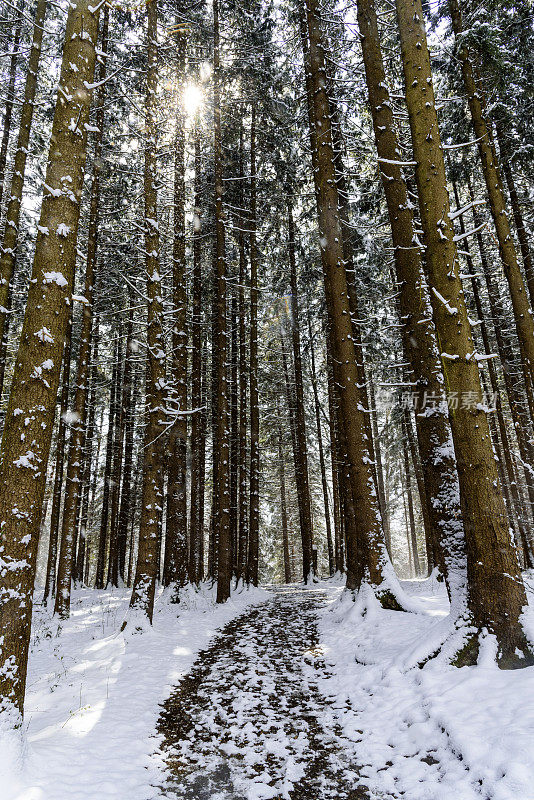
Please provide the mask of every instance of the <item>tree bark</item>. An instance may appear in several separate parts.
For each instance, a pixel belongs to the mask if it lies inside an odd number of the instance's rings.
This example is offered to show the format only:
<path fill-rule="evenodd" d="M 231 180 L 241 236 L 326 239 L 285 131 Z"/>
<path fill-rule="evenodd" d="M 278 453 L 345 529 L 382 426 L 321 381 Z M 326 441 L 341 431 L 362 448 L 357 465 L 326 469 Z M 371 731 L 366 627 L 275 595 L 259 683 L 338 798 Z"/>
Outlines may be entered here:
<path fill-rule="evenodd" d="M 231 567 L 232 575 L 237 575 L 238 543 L 238 490 L 240 446 L 239 439 L 238 404 L 238 395 L 239 391 L 238 380 L 238 300 L 236 288 L 232 286 L 232 294 L 230 306 L 230 342 L 231 346 L 230 363 L 230 457 L 229 491 L 230 507 L 229 525 L 230 531 L 231 555 Z"/>
<path fill-rule="evenodd" d="M 433 500 L 427 505 L 432 542 L 431 552 L 436 551 L 441 569 L 450 592 L 451 579 L 459 591 L 465 583 L 465 560 L 456 465 L 435 330 L 431 317 L 426 289 L 422 276 L 423 267 L 420 248 L 415 232 L 413 213 L 401 164 L 402 156 L 397 138 L 381 49 L 375 6 L 373 0 L 358 0 L 358 22 L 380 171 L 389 217 L 393 242 L 395 275 L 398 288 L 398 312 L 402 324 L 402 340 L 405 359 L 409 362 L 417 398 L 416 431 L 426 495 Z M 432 404 L 431 413 L 425 413 L 427 401 Z"/>
<path fill-rule="evenodd" d="M 128 390 L 129 372 L 129 353 L 131 342 L 131 332 L 128 319 L 128 329 L 126 337 L 126 345 L 123 349 L 123 324 L 121 319 L 119 330 L 118 369 L 117 374 L 118 379 L 117 396 L 117 412 L 113 445 L 113 461 L 111 479 L 108 568 L 106 584 L 117 587 L 119 583 L 119 544 L 118 533 L 119 511 L 125 432 L 125 409 Z M 126 351 L 123 359 L 124 350 Z"/>
<path fill-rule="evenodd" d="M 12 44 L 12 48 L 7 89 L 7 96 L 4 114 L 2 140 L 0 144 L 0 209 L 2 205 L 6 166 L 15 96 L 15 84 L 21 32 L 23 4 L 21 3 L 19 7 L 16 11 L 17 19 L 15 31 Z"/>
<path fill-rule="evenodd" d="M 249 582 L 256 586 L 258 582 L 259 516 L 259 474 L 260 470 L 259 433 L 260 422 L 259 415 L 258 368 L 258 257 L 256 235 L 256 109 L 254 103 L 251 110 L 250 177 L 250 335 L 249 358 L 250 426 L 250 473 L 249 486 L 250 498 L 249 521 L 249 544 L 247 574 Z"/>
<path fill-rule="evenodd" d="M 239 362 L 238 366 L 239 382 L 239 422 L 238 490 L 239 498 L 238 521 L 238 543 L 237 580 L 245 579 L 246 575 L 248 552 L 248 508 L 247 485 L 247 365 L 246 330 L 245 286 L 246 276 L 246 261 L 244 228 L 245 220 L 244 215 L 240 215 L 238 237 L 239 265 L 238 315 L 239 325 L 238 337 L 239 341 Z M 244 179 L 243 148 L 243 127 L 241 122 L 240 133 L 240 152 L 239 173 L 241 190 L 240 195 L 242 209 L 245 203 L 243 183 Z"/>
<path fill-rule="evenodd" d="M 227 362 L 228 351 L 227 340 L 227 302 L 226 279 L 227 273 L 225 243 L 225 218 L 223 204 L 223 171 L 220 93 L 219 12 L 218 0 L 214 0 L 213 6 L 214 26 L 214 163 L 215 195 L 215 250 L 217 297 L 216 338 L 213 344 L 217 352 L 217 371 L 216 380 L 217 390 L 216 407 L 217 411 L 215 448 L 217 452 L 217 459 L 213 490 L 215 495 L 214 539 L 217 544 L 217 603 L 226 602 L 230 595 L 231 569 L 231 547 L 229 521 L 229 456 Z"/>
<path fill-rule="evenodd" d="M 474 129 L 491 211 L 499 247 L 499 252 L 505 275 L 508 283 L 521 355 L 525 381 L 525 389 L 528 397 L 531 416 L 534 420 L 534 396 L 532 384 L 534 380 L 534 320 L 523 280 L 507 213 L 503 187 L 497 158 L 484 112 L 483 103 L 483 92 L 477 86 L 468 47 L 461 42 L 457 49 L 457 56 L 460 62 L 462 76 Z M 449 7 L 453 29 L 457 43 L 463 32 L 462 14 L 458 0 L 449 0 Z"/>
<path fill-rule="evenodd" d="M 107 435 L 106 440 L 106 456 L 104 470 L 101 516 L 97 559 L 96 580 L 96 589 L 104 589 L 105 564 L 108 534 L 112 472 L 115 430 L 118 413 L 118 394 L 119 390 L 118 383 L 119 366 L 118 362 L 119 346 L 118 336 L 114 346 L 114 361 L 111 380 Z"/>
<path fill-rule="evenodd" d="M 99 330 L 98 318 L 93 326 L 92 337 L 93 342 L 91 359 L 90 392 L 88 399 L 88 417 L 83 456 L 83 470 L 82 485 L 83 489 L 80 516 L 80 528 L 78 550 L 74 579 L 80 582 L 84 581 L 85 565 L 89 557 L 89 548 L 87 540 L 87 534 L 89 526 L 89 508 L 91 484 L 92 459 L 95 431 L 96 399 L 96 382 L 97 372 L 96 361 L 98 350 Z M 98 459 L 95 465 L 95 471 L 98 467 Z"/>
<path fill-rule="evenodd" d="M 485 628 L 494 633 L 499 644 L 501 664 L 518 666 L 530 660 L 529 648 L 519 618 L 527 601 L 515 550 L 510 540 L 505 504 L 499 484 L 470 326 L 458 271 L 458 257 L 450 213 L 443 154 L 439 132 L 430 64 L 421 0 L 395 0 L 406 90 L 406 101 L 411 130 L 422 224 L 427 249 L 426 260 L 434 319 L 442 351 L 441 357 L 446 386 L 462 400 L 467 392 L 474 402 L 468 406 L 463 401 L 449 415 L 457 460 L 461 503 L 467 549 L 468 602 L 476 628 Z M 458 656 L 457 663 L 471 662 L 477 658 L 478 640 L 472 639 Z"/>
<path fill-rule="evenodd" d="M 488 364 L 488 370 L 491 388 L 496 404 L 496 413 L 498 429 L 502 444 L 500 463 L 503 472 L 502 481 L 505 492 L 509 489 L 510 497 L 506 507 L 516 516 L 523 548 L 525 563 L 532 565 L 529 538 L 521 513 L 521 502 L 512 459 L 512 449 L 503 412 L 496 370 L 493 360 L 489 357 Z M 466 263 L 472 289 L 476 312 L 480 323 L 479 328 L 486 355 L 490 356 L 492 352 L 486 321 L 479 290 L 475 266 L 472 258 L 467 240 L 463 240 L 463 253 Z M 456 182 L 452 181 L 456 205 L 460 209 L 460 200 Z M 459 224 L 461 236 L 465 235 L 465 224 L 461 215 Z M 497 430 L 491 432 L 494 443 L 498 446 Z M 513 401 L 509 404 L 514 415 Z"/>
<path fill-rule="evenodd" d="M 200 518 L 200 462 L 201 458 L 200 451 L 204 446 L 201 429 L 202 423 L 202 316 L 202 284 L 201 239 L 202 224 L 201 219 L 201 169 L 200 124 L 197 119 L 195 129 L 194 152 L 194 166 L 195 170 L 194 185 L 193 250 L 192 306 L 191 319 L 192 360 L 191 365 L 191 402 L 192 406 L 191 443 L 191 474 L 190 519 L 189 580 L 197 584 L 201 578 L 201 540 L 203 536 L 203 522 Z"/>
<path fill-rule="evenodd" d="M 163 582 L 165 586 L 173 584 L 176 591 L 187 583 L 188 577 L 187 504 L 186 462 L 187 458 L 187 417 L 183 414 L 187 409 L 187 349 L 188 345 L 185 235 L 185 115 L 179 100 L 176 112 L 176 132 L 174 144 L 174 207 L 173 230 L 173 320 L 171 374 L 173 414 L 178 414 L 170 430 L 168 449 L 168 485 Z M 177 84 L 180 88 L 185 82 L 186 38 L 185 34 L 178 34 L 177 49 Z"/>
<path fill-rule="evenodd" d="M 0 396 L 3 390 L 7 342 L 8 312 L 10 304 L 11 283 L 15 267 L 20 220 L 20 212 L 22 200 L 26 165 L 33 115 L 42 42 L 44 21 L 46 16 L 47 0 L 38 0 L 36 8 L 32 41 L 29 58 L 17 141 L 2 244 L 0 251 L 0 340 L 1 344 L 0 359 Z M 4 137 L 6 134 L 6 120 L 4 120 Z M 3 169 L 1 182 L 3 187 Z M 19 46 L 14 44 L 14 50 Z"/>
<path fill-rule="evenodd" d="M 147 69 L 145 111 L 146 129 L 144 183 L 144 229 L 146 258 L 145 262 L 147 287 L 147 363 L 146 384 L 147 418 L 144 436 L 141 511 L 137 565 L 130 603 L 131 609 L 152 621 L 159 552 L 163 486 L 163 428 L 162 413 L 165 391 L 165 358 L 162 325 L 162 292 L 159 268 L 159 236 L 157 220 L 156 148 L 157 129 L 156 124 L 158 71 L 158 48 L 157 33 L 158 11 L 157 0 L 151 0 L 147 6 Z"/>
<path fill-rule="evenodd" d="M 377 487 L 385 539 L 389 557 L 391 558 L 391 544 L 390 517 L 385 495 L 383 467 L 378 425 L 378 413 L 376 405 L 376 398 L 372 373 L 369 369 L 368 388 L 369 386 L 369 412 L 372 429 L 372 436 L 374 443 L 374 450 L 375 454 Z"/>
<path fill-rule="evenodd" d="M 494 321 L 493 327 L 509 406 L 511 412 L 513 425 L 517 440 L 522 464 L 526 474 L 526 482 L 530 506 L 534 511 L 534 448 L 532 442 L 532 433 L 531 422 L 526 405 L 526 400 L 520 390 L 514 377 L 515 364 L 514 355 L 510 341 L 505 339 L 501 326 L 502 320 L 506 319 L 502 306 L 502 301 L 490 267 L 481 233 L 479 229 L 476 236 L 482 269 L 484 274 L 491 316 Z M 476 230 L 481 227 L 481 217 L 473 206 L 473 219 Z M 471 202 L 475 199 L 470 179 L 468 179 L 468 186 Z"/>
<path fill-rule="evenodd" d="M 497 124 L 496 128 L 497 132 L 497 139 L 499 147 L 500 161 L 508 190 L 513 216 L 518 238 L 525 271 L 527 286 L 529 294 L 531 307 L 534 308 L 534 266 L 527 233 L 513 174 L 510 162 L 510 157 L 505 135 L 501 125 Z"/>
<path fill-rule="evenodd" d="M 0 517 L 3 539 L 2 601 L 0 611 L 0 622 L 3 635 L 0 659 L 0 702 L 3 708 L 13 707 L 22 715 L 31 622 L 32 598 L 40 520 L 62 357 L 70 310 L 68 303 L 73 290 L 76 256 L 76 243 L 86 151 L 87 126 L 92 92 L 85 85 L 93 82 L 99 10 L 89 6 L 88 0 L 79 0 L 69 7 L 58 94 L 51 134 L 52 147 L 49 155 L 30 286 L 19 347 L 16 359 L 2 442 L 2 460 L 0 466 Z"/>
<path fill-rule="evenodd" d="M 408 525 L 407 532 L 410 538 L 412 547 L 415 576 L 419 577 L 421 573 L 418 551 L 416 533 L 413 498 L 412 485 L 409 457 L 407 442 L 407 432 L 405 420 L 403 418 L 402 431 L 403 465 L 404 465 L 405 480 L 404 484 L 405 490 L 405 498 L 407 502 L 408 514 Z"/>
<path fill-rule="evenodd" d="M 279 423 L 278 428 L 278 449 L 279 469 L 280 491 L 280 505 L 281 519 L 284 572 L 284 577 L 285 583 L 291 583 L 291 568 L 289 546 L 287 508 L 285 476 L 285 461 L 283 445 L 282 427 Z M 279 404 L 277 404 L 277 415 L 280 420 L 280 411 Z"/>
<path fill-rule="evenodd" d="M 427 576 L 431 573 L 436 563 L 440 563 L 439 553 L 435 549 L 440 546 L 432 534 L 430 519 L 429 499 L 427 495 L 422 467 L 420 459 L 420 453 L 415 440 L 412 425 L 411 414 L 409 408 L 404 408 L 404 423 L 407 436 L 409 451 L 414 469 L 414 473 L 419 495 L 425 538 L 425 543 L 427 559 Z"/>
<path fill-rule="evenodd" d="M 132 361 L 133 307 L 130 305 L 126 346 L 126 352 L 123 382 L 123 402 L 122 407 L 124 431 L 124 462 L 122 472 L 122 484 L 117 529 L 117 564 L 116 568 L 117 574 L 115 578 L 117 582 L 125 580 L 126 556 L 128 533 L 128 527 L 131 515 L 132 499 L 131 489 L 134 448 L 134 410 L 135 406 L 134 393 L 134 373 Z M 130 296 L 130 304 L 133 300 Z"/>
<path fill-rule="evenodd" d="M 291 340 L 292 346 L 294 374 L 294 397 L 296 456 L 295 466 L 299 503 L 301 507 L 300 515 L 303 563 L 303 579 L 306 584 L 313 575 L 313 532 L 311 514 L 311 502 L 308 469 L 307 437 L 304 404 L 304 396 L 300 336 L 300 321 L 298 303 L 298 291 L 295 252 L 295 229 L 291 202 L 288 199 L 288 245 L 290 286 L 291 290 L 290 313 Z"/>
<path fill-rule="evenodd" d="M 326 76 L 323 46 L 317 8 L 315 0 L 306 0 L 306 17 L 309 40 L 309 50 L 304 49 L 306 68 L 310 74 L 313 94 L 308 93 L 308 104 L 314 127 L 315 140 L 314 173 L 326 301 L 331 329 L 332 358 L 337 367 L 336 381 L 339 385 L 340 408 L 339 421 L 343 420 L 347 459 L 347 468 L 354 507 L 359 510 L 355 518 L 356 540 L 353 544 L 353 551 L 365 566 L 367 576 L 381 602 L 389 607 L 400 608 L 393 593 L 398 586 L 387 554 L 374 485 L 374 478 L 367 440 L 365 413 L 363 409 L 361 392 L 358 387 L 358 372 L 352 329 L 339 211 L 339 202 L 334 165 L 329 106 L 326 90 Z M 350 588 L 358 589 L 358 578 Z"/>
<path fill-rule="evenodd" d="M 62 382 L 59 407 L 59 416 L 56 441 L 56 454 L 50 525 L 48 554 L 43 602 L 45 605 L 51 597 L 55 597 L 56 585 L 57 550 L 63 492 L 63 483 L 65 456 L 66 424 L 65 416 L 68 410 L 68 404 L 70 384 L 71 350 L 72 315 L 70 315 L 68 324 L 63 355 L 62 376 Z"/>
<path fill-rule="evenodd" d="M 101 159 L 104 119 L 105 84 L 99 86 L 96 98 L 97 107 L 96 120 L 97 133 L 95 139 L 95 143 L 90 200 L 88 240 L 84 294 L 87 303 L 83 307 L 76 379 L 76 389 L 68 454 L 64 506 L 61 531 L 61 541 L 58 571 L 58 591 L 56 595 L 54 612 L 63 619 L 68 618 L 70 611 L 71 578 L 75 554 L 74 541 L 75 523 L 79 509 L 84 445 L 87 416 L 87 401 L 93 315 L 95 271 L 96 266 L 99 219 Z M 106 53 L 109 21 L 109 8 L 105 5 L 103 15 L 100 41 L 101 45 L 101 53 Z M 100 58 L 97 79 L 99 83 L 105 79 L 106 60 L 105 56 Z"/>
<path fill-rule="evenodd" d="M 335 390 L 331 360 L 327 343 L 326 351 L 327 359 L 327 374 L 330 444 L 333 503 L 334 529 L 334 545 L 336 572 L 344 572 L 344 533 L 342 507 L 341 493 L 339 475 L 341 465 L 340 463 Z"/>
<path fill-rule="evenodd" d="M 311 323 L 311 317 L 308 311 L 308 322 L 310 345 L 311 369 L 311 379 L 314 398 L 315 416 L 322 486 L 328 558 L 329 564 L 329 574 L 333 575 L 336 570 L 334 552 L 334 547 L 332 537 L 328 490 L 321 423 L 315 360 L 315 351 L 313 341 L 313 335 Z"/>

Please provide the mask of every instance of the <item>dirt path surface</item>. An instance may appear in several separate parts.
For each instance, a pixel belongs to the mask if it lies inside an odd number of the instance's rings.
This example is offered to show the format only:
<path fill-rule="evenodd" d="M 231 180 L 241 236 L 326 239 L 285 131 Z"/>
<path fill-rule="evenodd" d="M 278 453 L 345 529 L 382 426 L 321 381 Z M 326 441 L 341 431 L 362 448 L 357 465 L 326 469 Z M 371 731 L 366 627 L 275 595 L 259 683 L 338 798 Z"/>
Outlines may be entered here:
<path fill-rule="evenodd" d="M 328 674 L 317 645 L 316 610 L 326 602 L 326 592 L 320 588 L 282 587 L 273 591 L 272 599 L 235 619 L 223 629 L 208 649 L 200 653 L 194 666 L 164 706 L 157 729 L 166 738 L 163 747 L 166 763 L 166 774 L 161 796 L 174 800 L 263 800 L 269 798 L 293 800 L 368 800 L 369 795 L 361 780 L 357 766 L 350 761 L 351 747 L 343 747 L 343 738 L 327 699 L 318 692 L 317 679 Z"/>

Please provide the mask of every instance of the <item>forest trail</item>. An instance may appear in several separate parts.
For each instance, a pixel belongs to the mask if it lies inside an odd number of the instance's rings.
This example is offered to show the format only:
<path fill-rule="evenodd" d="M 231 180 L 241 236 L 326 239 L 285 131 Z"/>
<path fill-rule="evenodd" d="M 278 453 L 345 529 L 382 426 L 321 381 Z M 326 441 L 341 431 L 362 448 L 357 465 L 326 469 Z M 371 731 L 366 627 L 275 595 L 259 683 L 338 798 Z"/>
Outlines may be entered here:
<path fill-rule="evenodd" d="M 163 797 L 190 800 L 261 800 L 268 798 L 297 800 L 341 798 L 345 800 L 366 800 L 369 795 L 359 776 L 358 766 L 350 761 L 350 747 L 344 747 L 341 730 L 330 715 L 323 713 L 329 702 L 319 691 L 316 680 L 328 672 L 318 647 L 317 609 L 327 601 L 327 592 L 319 587 L 286 586 L 274 588 L 272 599 L 235 619 L 224 628 L 209 647 L 200 654 L 192 669 L 164 705 L 157 729 L 165 738 L 163 747 L 167 768 Z"/>

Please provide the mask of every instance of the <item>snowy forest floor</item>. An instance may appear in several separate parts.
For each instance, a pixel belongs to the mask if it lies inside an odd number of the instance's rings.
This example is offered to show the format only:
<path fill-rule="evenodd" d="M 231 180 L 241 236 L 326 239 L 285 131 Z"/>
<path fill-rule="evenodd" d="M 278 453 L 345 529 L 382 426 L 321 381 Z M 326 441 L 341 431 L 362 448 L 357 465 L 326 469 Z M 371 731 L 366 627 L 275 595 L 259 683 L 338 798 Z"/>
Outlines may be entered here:
<path fill-rule="evenodd" d="M 390 798 L 413 800 L 534 800 L 534 667 L 507 673 L 496 668 L 489 636 L 477 667 L 456 669 L 436 659 L 422 669 L 412 668 L 424 646 L 443 635 L 448 608 L 443 586 L 432 579 L 402 583 L 421 613 L 387 612 L 370 603 L 353 602 L 336 578 L 309 587 L 295 586 L 243 591 L 222 607 L 214 604 L 214 589 L 186 590 L 179 605 L 172 604 L 165 592 L 158 597 L 153 625 L 139 632 L 119 630 L 127 612 L 129 591 L 75 590 L 72 618 L 60 628 L 43 607 L 36 607 L 25 716 L 25 746 L 13 734 L 0 735 L 0 797 L 5 800 L 257 800 L 282 797 L 291 800 L 374 800 Z M 530 616 L 525 622 L 532 638 L 534 627 Z M 528 586 L 534 575 L 525 575 Z"/>
<path fill-rule="evenodd" d="M 346 747 L 339 724 L 329 709 L 329 700 L 318 690 L 318 677 L 329 678 L 318 644 L 317 611 L 327 600 L 327 593 L 320 588 L 284 587 L 274 590 L 274 598 L 230 622 L 209 648 L 200 655 L 194 668 L 167 702 L 158 728 L 165 737 L 164 752 L 167 764 L 166 797 L 188 800 L 248 800 L 264 798 L 290 798 L 296 800 L 342 798 L 358 800 L 369 796 L 360 786 L 357 764 L 352 759 L 352 749 Z"/>

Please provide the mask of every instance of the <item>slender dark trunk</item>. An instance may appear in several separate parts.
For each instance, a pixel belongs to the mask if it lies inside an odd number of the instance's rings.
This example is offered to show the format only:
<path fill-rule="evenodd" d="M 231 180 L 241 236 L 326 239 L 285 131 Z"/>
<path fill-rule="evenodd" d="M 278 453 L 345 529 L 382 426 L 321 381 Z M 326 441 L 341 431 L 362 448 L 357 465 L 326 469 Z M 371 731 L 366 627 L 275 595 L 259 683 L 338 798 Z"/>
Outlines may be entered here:
<path fill-rule="evenodd" d="M 161 410 L 164 402 L 165 368 L 165 357 L 162 321 L 162 291 L 160 270 L 156 172 L 157 164 L 157 133 L 158 43 L 157 39 L 158 17 L 158 0 L 152 0 L 147 7 L 147 71 L 145 104 L 146 136 L 144 159 L 144 220 L 145 260 L 147 291 L 147 313 L 146 426 L 144 431 L 141 512 L 137 563 L 130 605 L 136 612 L 147 617 L 152 624 L 156 581 L 159 570 L 161 523 L 163 500 L 163 441 L 164 427 Z"/>
<path fill-rule="evenodd" d="M 119 331 L 118 368 L 117 375 L 118 380 L 117 393 L 117 412 L 113 445 L 113 458 L 111 478 L 110 501 L 109 547 L 106 585 L 118 586 L 118 520 L 124 446 L 125 420 L 124 410 L 126 395 L 128 388 L 125 383 L 127 376 L 127 367 L 128 352 L 123 359 L 123 325 L 121 320 Z M 126 343 L 126 351 L 129 345 L 128 336 Z"/>
<path fill-rule="evenodd" d="M 214 26 L 214 163 L 215 193 L 215 250 L 216 284 L 217 288 L 216 339 L 213 344 L 217 352 L 217 373 L 216 377 L 217 393 L 216 404 L 217 414 L 214 449 L 217 453 L 217 461 L 213 487 L 215 498 L 214 539 L 217 543 L 217 603 L 225 602 L 230 597 L 231 567 L 231 547 L 229 521 L 229 457 L 227 359 L 228 355 L 227 336 L 227 298 L 226 283 L 227 271 L 225 245 L 225 217 L 223 205 L 223 176 L 220 83 L 219 20 L 219 9 L 218 0 L 214 0 L 213 6 Z"/>
<path fill-rule="evenodd" d="M 22 23 L 22 14 L 23 6 L 22 3 L 16 12 L 17 16 L 17 21 L 14 35 L 12 43 L 12 52 L 10 62 L 5 109 L 2 129 L 3 127 L 2 139 L 0 145 L 0 209 L 2 204 L 4 187 L 7 158 L 15 96 L 15 83 L 19 53 L 19 49 Z"/>
<path fill-rule="evenodd" d="M 321 423 L 315 360 L 315 352 L 313 340 L 313 333 L 311 323 L 311 317 L 308 311 L 308 321 L 310 348 L 311 364 L 311 380 L 314 397 L 315 417 L 320 466 L 323 495 L 324 510 L 328 557 L 329 565 L 329 574 L 333 575 L 336 570 L 329 505 L 328 489 Z"/>
<path fill-rule="evenodd" d="M 174 144 L 174 207 L 173 230 L 173 295 L 174 315 L 172 339 L 172 355 L 171 364 L 173 413 L 178 414 L 170 431 L 168 447 L 168 472 L 167 507 L 163 577 L 163 585 L 175 584 L 175 592 L 187 583 L 188 577 L 187 504 L 187 482 L 186 473 L 187 451 L 187 416 L 182 412 L 187 412 L 187 348 L 188 344 L 185 231 L 185 115 L 178 101 L 176 113 L 176 132 Z M 176 47 L 177 57 L 177 84 L 180 88 L 185 83 L 186 39 L 184 34 L 179 33 Z"/>
<path fill-rule="evenodd" d="M 107 435 L 106 440 L 106 456 L 104 469 L 102 503 L 96 574 L 96 589 L 104 589 L 104 579 L 108 533 L 110 497 L 110 490 L 112 470 L 113 448 L 118 399 L 118 371 L 119 367 L 118 360 L 119 343 L 118 336 L 113 349 L 114 355 L 114 361 L 111 380 Z"/>
<path fill-rule="evenodd" d="M 204 446 L 201 428 L 203 415 L 202 407 L 202 373 L 203 365 L 202 342 L 202 290 L 201 233 L 202 229 L 201 212 L 201 169 L 200 124 L 197 119 L 195 128 L 194 151 L 194 166 L 195 170 L 194 185 L 193 250 L 192 303 L 191 318 L 191 343 L 192 347 L 191 368 L 191 401 L 193 413 L 191 423 L 191 482 L 190 503 L 189 580 L 197 584 L 201 578 L 201 541 L 203 537 L 203 520 L 200 516 L 201 501 L 200 472 L 201 450 Z"/>
<path fill-rule="evenodd" d="M 239 424 L 238 487 L 239 498 L 238 521 L 238 546 L 237 579 L 243 579 L 246 575 L 248 552 L 248 507 L 247 484 L 247 368 L 245 290 L 246 270 L 245 238 L 243 228 L 245 224 L 245 219 L 243 214 L 238 217 L 239 228 L 238 235 L 239 267 L 238 311 L 239 329 L 238 333 L 239 341 L 239 362 L 238 366 L 239 384 Z M 240 133 L 240 151 L 239 172 L 241 191 L 241 207 L 244 208 L 244 199 L 243 126 L 241 122 Z"/>
<path fill-rule="evenodd" d="M 135 384 L 132 360 L 133 312 L 134 307 L 130 306 L 128 321 L 125 362 L 123 382 L 123 395 L 122 408 L 124 432 L 124 462 L 122 472 L 122 483 L 117 528 L 117 562 L 113 569 L 113 579 L 117 582 L 125 580 L 126 553 L 128 536 L 127 534 L 131 511 L 131 487 L 133 463 L 134 439 L 134 388 Z"/>
<path fill-rule="evenodd" d="M 407 441 L 407 433 L 405 421 L 403 419 L 402 430 L 403 460 L 405 479 L 405 498 L 407 503 L 408 513 L 408 530 L 412 546 L 415 575 L 418 578 L 421 572 L 417 544 L 414 509 L 411 474 Z"/>
<path fill-rule="evenodd" d="M 295 252 L 295 229 L 291 202 L 288 200 L 288 244 L 290 283 L 291 292 L 290 315 L 291 337 L 294 374 L 294 388 L 293 392 L 296 452 L 295 453 L 295 469 L 300 510 L 303 568 L 303 579 L 305 583 L 309 580 L 313 573 L 313 532 L 311 514 L 311 501 L 308 470 L 307 437 L 304 404 L 303 376 L 302 367 L 300 337 L 300 319 L 298 303 L 298 291 Z"/>
<path fill-rule="evenodd" d="M 280 424 L 278 426 L 278 449 L 279 469 L 280 491 L 280 504 L 282 537 L 282 543 L 285 583 L 290 583 L 292 578 L 291 573 L 291 567 L 289 549 L 288 522 L 287 513 L 286 488 L 285 479 L 285 460 L 283 442 L 282 428 Z M 280 420 L 280 408 L 277 404 L 277 415 Z"/>
<path fill-rule="evenodd" d="M 72 321 L 71 315 L 68 326 L 63 357 L 62 376 L 62 383 L 59 407 L 59 416 L 56 443 L 56 455 L 50 524 L 49 545 L 43 603 L 47 603 L 51 597 L 55 597 L 56 589 L 56 573 L 59 529 L 61 512 L 61 505 L 63 493 L 63 480 L 65 456 L 66 423 L 65 419 L 68 408 L 68 402 L 70 382 L 71 343 Z"/>
<path fill-rule="evenodd" d="M 39 64 L 40 60 L 45 17 L 47 8 L 47 0 L 38 0 L 36 8 L 31 48 L 28 62 L 23 103 L 21 114 L 5 220 L 2 245 L 0 254 L 0 397 L 2 393 L 4 384 L 11 299 L 11 285 L 16 263 L 16 256 L 24 182 L 28 150 L 33 119 L 34 103 L 37 88 Z M 4 137 L 8 136 L 7 120 L 4 120 Z M 1 187 L 4 181 L 2 168 Z M 18 46 L 14 44 L 14 54 Z"/>
<path fill-rule="evenodd" d="M 249 522 L 249 542 L 247 572 L 248 580 L 254 585 L 258 585 L 259 529 L 259 475 L 260 471 L 259 430 L 260 425 L 259 412 L 258 369 L 258 254 L 256 236 L 256 207 L 257 203 L 256 190 L 256 109 L 253 103 L 251 111 L 250 156 L 250 302 L 250 339 L 249 362 L 250 420 L 250 474 L 249 485 L 250 499 Z"/>

